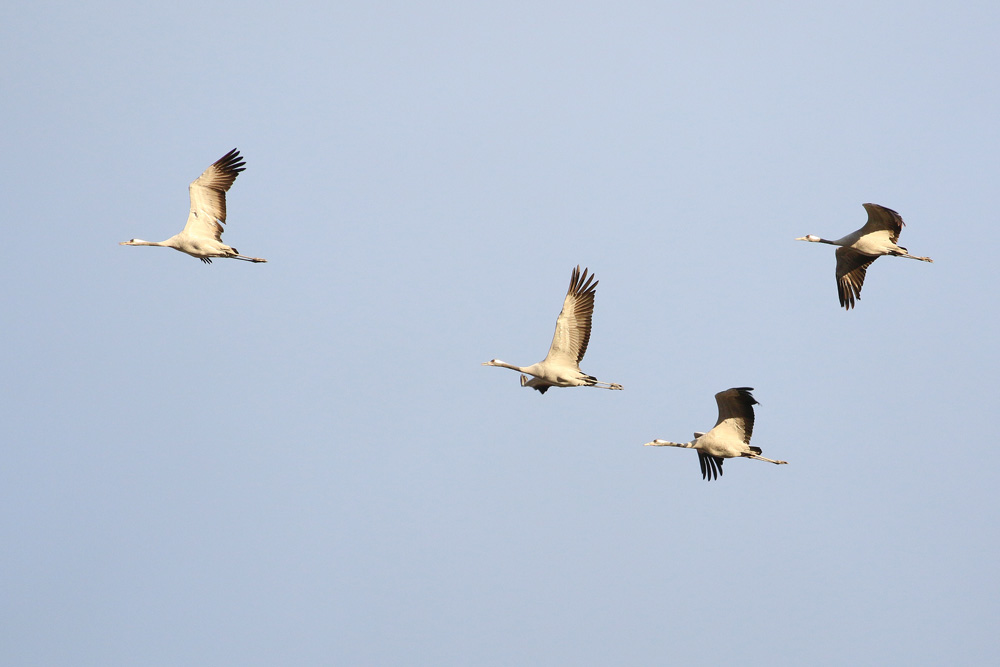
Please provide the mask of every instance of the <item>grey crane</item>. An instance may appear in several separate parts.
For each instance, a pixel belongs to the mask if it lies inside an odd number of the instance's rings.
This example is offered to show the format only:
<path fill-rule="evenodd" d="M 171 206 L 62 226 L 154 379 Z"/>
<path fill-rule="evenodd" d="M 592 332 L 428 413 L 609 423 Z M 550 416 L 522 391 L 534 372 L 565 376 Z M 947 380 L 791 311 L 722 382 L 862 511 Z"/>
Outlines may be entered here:
<path fill-rule="evenodd" d="M 749 446 L 754 424 L 754 414 L 753 405 L 759 404 L 751 394 L 753 387 L 736 387 L 719 392 L 714 396 L 718 405 L 719 415 L 715 427 L 706 433 L 695 432 L 693 441 L 686 443 L 679 443 L 656 439 L 644 446 L 667 446 L 697 449 L 703 479 L 710 481 L 722 475 L 724 458 L 742 457 L 765 461 L 777 464 L 787 464 L 787 461 L 775 460 L 761 456 L 762 448 Z"/>
<path fill-rule="evenodd" d="M 859 299 L 867 268 L 880 256 L 887 255 L 903 257 L 928 262 L 934 262 L 931 258 L 910 255 L 906 248 L 897 245 L 900 232 L 905 223 L 896 211 L 873 203 L 864 203 L 864 207 L 868 213 L 868 220 L 862 228 L 838 240 L 828 240 L 812 235 L 797 238 L 797 240 L 823 243 L 840 246 L 835 252 L 837 260 L 836 274 L 840 304 L 847 310 L 855 306 L 855 299 Z"/>
<path fill-rule="evenodd" d="M 582 275 L 578 266 L 574 269 L 562 310 L 558 318 L 552 342 L 548 353 L 544 360 L 527 367 L 520 367 L 495 359 L 482 364 L 507 368 L 521 372 L 521 386 L 535 389 L 543 394 L 551 387 L 593 386 L 614 390 L 624 389 L 620 384 L 602 382 L 580 370 L 579 363 L 585 355 L 590 337 L 597 281 L 592 273 L 588 278 L 588 269 L 584 269 Z"/>
<path fill-rule="evenodd" d="M 237 250 L 223 243 L 221 237 L 223 230 L 222 223 L 226 223 L 226 194 L 240 172 L 244 171 L 245 167 L 238 150 L 235 148 L 206 169 L 189 187 L 191 207 L 186 225 L 181 232 L 164 241 L 156 242 L 133 239 L 119 244 L 130 246 L 155 246 L 170 247 L 190 255 L 210 264 L 214 257 L 232 258 L 256 263 L 267 262 L 265 259 L 241 255 Z"/>

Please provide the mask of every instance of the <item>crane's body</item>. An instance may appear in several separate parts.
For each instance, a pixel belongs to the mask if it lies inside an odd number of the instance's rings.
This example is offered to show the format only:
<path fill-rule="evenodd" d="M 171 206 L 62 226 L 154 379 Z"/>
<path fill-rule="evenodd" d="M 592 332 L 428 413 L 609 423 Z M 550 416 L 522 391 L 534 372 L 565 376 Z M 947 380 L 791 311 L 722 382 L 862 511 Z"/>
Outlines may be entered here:
<path fill-rule="evenodd" d="M 507 368 L 521 372 L 521 385 L 535 389 L 543 394 L 551 387 L 593 386 L 615 390 L 624 388 L 620 384 L 602 382 L 580 370 L 579 365 L 586 351 L 589 342 L 597 281 L 592 274 L 588 277 L 588 270 L 584 269 L 582 275 L 578 265 L 572 273 L 571 282 L 558 319 L 550 349 L 545 359 L 528 367 L 521 367 L 496 359 L 483 363 L 483 365 Z"/>
<path fill-rule="evenodd" d="M 265 259 L 241 255 L 237 250 L 222 242 L 223 225 L 226 221 L 226 195 L 239 173 L 246 170 L 238 149 L 234 149 L 206 169 L 189 187 L 191 205 L 187 222 L 183 230 L 165 241 L 152 242 L 134 238 L 119 245 L 171 247 L 211 264 L 212 258 L 232 258 L 256 263 L 267 262 Z"/>
<path fill-rule="evenodd" d="M 932 262 L 931 258 L 911 255 L 905 247 L 896 245 L 904 222 L 896 211 L 876 204 L 866 203 L 864 207 L 868 213 L 868 220 L 862 228 L 837 240 L 828 240 L 811 234 L 795 239 L 839 246 L 835 252 L 837 260 L 836 274 L 840 304 L 847 310 L 855 306 L 855 299 L 859 300 L 867 268 L 879 257 L 885 255 L 904 257 L 921 261 Z"/>
<path fill-rule="evenodd" d="M 763 457 L 761 448 L 749 445 L 752 434 L 754 422 L 753 405 L 759 404 L 751 394 L 753 387 L 738 387 L 719 392 L 715 396 L 719 410 L 719 416 L 715 427 L 706 433 L 695 432 L 693 441 L 681 443 L 657 439 L 644 444 L 647 446 L 666 446 L 697 449 L 703 478 L 710 481 L 722 475 L 722 466 L 725 459 L 730 458 L 742 457 L 765 461 L 777 464 L 787 464 L 787 462 Z"/>

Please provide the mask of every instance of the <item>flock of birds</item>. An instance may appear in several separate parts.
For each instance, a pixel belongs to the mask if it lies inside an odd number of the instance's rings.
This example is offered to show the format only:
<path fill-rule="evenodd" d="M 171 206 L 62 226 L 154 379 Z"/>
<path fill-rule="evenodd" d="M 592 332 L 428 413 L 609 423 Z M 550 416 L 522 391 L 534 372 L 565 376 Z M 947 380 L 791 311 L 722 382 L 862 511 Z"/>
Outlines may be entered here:
<path fill-rule="evenodd" d="M 513 369 L 520 373 L 521 386 L 534 389 L 543 394 L 551 387 L 595 387 L 621 391 L 623 385 L 600 381 L 582 371 L 579 366 L 589 345 L 597 282 L 594 275 L 577 266 L 573 271 L 548 353 L 543 360 L 524 368 L 494 358 L 483 365 Z M 132 239 L 119 245 L 171 247 L 210 264 L 214 258 L 230 258 L 257 263 L 266 262 L 263 258 L 244 256 L 221 240 L 226 216 L 226 193 L 246 166 L 237 149 L 233 149 L 206 169 L 189 187 L 191 205 L 187 223 L 181 232 L 160 243 Z M 836 245 L 836 276 L 840 305 L 849 310 L 859 301 L 867 269 L 879 257 L 885 255 L 932 262 L 931 258 L 910 255 L 906 248 L 897 244 L 904 222 L 896 211 L 876 204 L 865 203 L 868 219 L 863 227 L 837 240 L 828 240 L 810 234 L 798 240 Z M 735 387 L 715 394 L 719 412 L 716 424 L 708 433 L 695 432 L 693 441 L 682 443 L 656 439 L 644 445 L 690 448 L 697 450 L 703 478 L 711 481 L 721 475 L 724 459 L 741 457 L 781 464 L 788 462 L 763 457 L 761 448 L 750 445 L 754 422 L 754 405 L 758 404 L 750 387 Z"/>

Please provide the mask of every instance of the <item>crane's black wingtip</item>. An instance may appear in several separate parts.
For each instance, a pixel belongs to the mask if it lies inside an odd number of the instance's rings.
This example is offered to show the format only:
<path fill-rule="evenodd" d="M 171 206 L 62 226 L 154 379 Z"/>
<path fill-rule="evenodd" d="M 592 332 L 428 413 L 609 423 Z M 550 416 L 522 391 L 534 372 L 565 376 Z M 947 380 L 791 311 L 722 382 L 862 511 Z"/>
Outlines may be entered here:
<path fill-rule="evenodd" d="M 214 163 L 215 166 L 224 171 L 230 172 L 239 173 L 245 170 L 245 162 L 239 152 L 239 148 L 234 148 L 221 158 Z"/>
<path fill-rule="evenodd" d="M 703 477 L 706 481 L 712 481 L 722 475 L 722 467 L 724 459 L 720 457 L 715 457 L 698 450 L 699 461 Z"/>

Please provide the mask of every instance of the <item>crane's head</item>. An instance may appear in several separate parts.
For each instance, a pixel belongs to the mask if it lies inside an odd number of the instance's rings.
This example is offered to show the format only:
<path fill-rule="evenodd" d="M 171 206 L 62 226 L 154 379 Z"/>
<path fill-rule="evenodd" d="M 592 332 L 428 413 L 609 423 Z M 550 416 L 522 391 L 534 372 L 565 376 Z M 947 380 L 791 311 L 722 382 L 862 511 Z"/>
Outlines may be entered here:
<path fill-rule="evenodd" d="M 797 238 L 794 240 L 804 241 L 817 242 L 821 241 L 820 237 L 812 235 L 808 235 L 806 236 Z"/>
<path fill-rule="evenodd" d="M 142 245 L 149 243 L 140 239 L 130 239 L 129 241 L 121 242 L 120 245 L 131 245 L 129 246 Z"/>
<path fill-rule="evenodd" d="M 498 359 L 493 359 L 487 362 L 483 362 L 482 365 L 489 366 L 499 366 L 505 363 Z"/>

